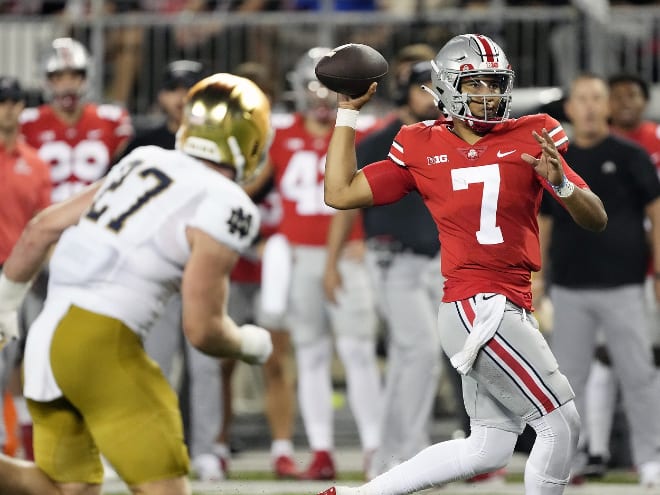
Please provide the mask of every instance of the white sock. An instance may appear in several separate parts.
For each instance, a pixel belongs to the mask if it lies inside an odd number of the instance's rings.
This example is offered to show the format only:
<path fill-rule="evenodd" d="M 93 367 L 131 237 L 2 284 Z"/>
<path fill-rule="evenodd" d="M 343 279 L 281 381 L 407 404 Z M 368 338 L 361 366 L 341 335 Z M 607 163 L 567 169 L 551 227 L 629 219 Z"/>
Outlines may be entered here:
<path fill-rule="evenodd" d="M 282 456 L 292 457 L 294 452 L 293 445 L 291 440 L 282 439 L 278 439 L 273 441 L 271 445 L 271 456 L 274 460 Z"/>
<path fill-rule="evenodd" d="M 594 455 L 599 455 L 609 460 L 609 445 L 617 393 L 617 381 L 611 368 L 596 360 L 592 365 L 586 388 L 586 420 L 585 420 L 589 442 L 589 454 Z"/>
<path fill-rule="evenodd" d="M 297 346 L 295 351 L 298 370 L 298 390 L 301 413 L 310 446 L 313 451 L 324 450 L 329 451 L 333 449 L 333 426 L 331 370 L 332 342 L 329 337 L 323 337 L 315 342 Z"/>
<path fill-rule="evenodd" d="M 380 375 L 376 360 L 375 343 L 370 339 L 361 339 L 346 337 L 340 337 L 337 341 L 337 350 L 346 371 L 349 403 L 357 424 L 363 450 L 368 451 L 376 449 L 380 444 L 380 428 L 382 413 L 382 398 L 383 394 Z"/>

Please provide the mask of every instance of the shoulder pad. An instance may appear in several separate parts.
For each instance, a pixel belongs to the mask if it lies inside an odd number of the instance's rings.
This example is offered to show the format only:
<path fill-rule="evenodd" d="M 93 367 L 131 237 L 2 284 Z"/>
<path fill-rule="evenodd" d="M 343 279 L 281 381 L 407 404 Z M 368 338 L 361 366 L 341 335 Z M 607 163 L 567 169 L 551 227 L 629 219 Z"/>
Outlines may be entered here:
<path fill-rule="evenodd" d="M 19 124 L 23 124 L 36 121 L 39 117 L 40 113 L 39 108 L 33 107 L 25 108 L 21 113 L 19 117 Z"/>
<path fill-rule="evenodd" d="M 271 124 L 274 129 L 283 129 L 291 127 L 295 121 L 295 115 L 291 114 L 286 114 L 278 113 L 271 115 Z"/>
<path fill-rule="evenodd" d="M 101 118 L 108 120 L 115 121 L 115 122 L 121 120 L 125 116 L 127 112 L 121 107 L 117 105 L 107 104 L 102 104 L 97 106 L 97 115 Z"/>

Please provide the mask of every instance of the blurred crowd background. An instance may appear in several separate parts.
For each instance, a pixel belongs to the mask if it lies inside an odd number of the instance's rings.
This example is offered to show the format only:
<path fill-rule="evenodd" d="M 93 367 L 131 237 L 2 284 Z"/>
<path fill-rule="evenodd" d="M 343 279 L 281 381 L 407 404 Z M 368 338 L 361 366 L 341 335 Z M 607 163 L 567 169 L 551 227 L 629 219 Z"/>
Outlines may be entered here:
<path fill-rule="evenodd" d="M 401 46 L 422 42 L 438 47 L 457 33 L 478 32 L 492 37 L 504 47 L 516 72 L 515 86 L 519 89 L 565 86 L 580 71 L 586 69 L 605 75 L 622 71 L 637 73 L 648 82 L 660 81 L 660 2 L 648 0 L 625 1 L 589 0 L 248 0 L 1 0 L 0 5 L 0 74 L 17 77 L 38 99 L 43 81 L 41 54 L 51 40 L 60 36 L 71 36 L 86 45 L 95 59 L 91 94 L 94 100 L 117 103 L 127 108 L 138 127 L 156 111 L 154 103 L 163 69 L 173 59 L 192 59 L 202 62 L 209 72 L 228 71 L 246 61 L 258 62 L 267 68 L 275 101 L 284 104 L 291 100 L 286 75 L 298 58 L 311 46 L 336 46 L 348 42 L 365 43 L 377 48 L 390 60 Z M 518 113 L 524 113 L 528 98 L 514 98 Z M 555 93 L 543 93 L 540 98 L 552 99 Z M 384 100 L 388 97 L 384 87 L 379 93 Z"/>

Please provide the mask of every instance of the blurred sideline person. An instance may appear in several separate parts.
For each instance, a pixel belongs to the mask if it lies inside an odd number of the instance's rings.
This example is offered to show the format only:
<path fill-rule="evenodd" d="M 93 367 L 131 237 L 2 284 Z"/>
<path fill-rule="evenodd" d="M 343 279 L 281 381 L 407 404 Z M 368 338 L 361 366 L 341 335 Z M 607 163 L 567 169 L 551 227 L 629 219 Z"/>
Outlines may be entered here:
<path fill-rule="evenodd" d="M 377 320 L 372 292 L 363 259 L 363 234 L 360 223 L 356 224 L 349 238 L 351 242 L 340 264 L 344 283 L 337 304 L 332 304 L 324 297 L 323 282 L 327 234 L 334 210 L 323 203 L 323 180 L 326 151 L 332 132 L 336 110 L 335 96 L 316 79 L 314 68 L 318 60 L 330 50 L 323 47 L 313 47 L 301 56 L 288 76 L 295 97 L 296 113 L 277 116 L 273 123 L 276 130 L 270 152 L 270 160 L 257 184 L 264 184 L 272 177 L 282 200 L 283 216 L 278 230 L 287 240 L 291 250 L 290 258 L 291 266 L 286 315 L 287 326 L 291 332 L 296 361 L 299 406 L 312 456 L 311 462 L 301 474 L 304 479 L 335 479 L 336 471 L 333 455 L 334 443 L 331 366 L 333 357 L 333 342 L 346 373 L 348 400 L 357 426 L 366 466 L 380 441 L 379 425 L 382 412 L 382 393 L 375 344 Z"/>
<path fill-rule="evenodd" d="M 387 361 L 380 446 L 375 453 L 367 477 L 371 478 L 404 461 L 429 445 L 430 418 L 440 375 L 440 345 L 435 326 L 435 308 L 439 302 L 425 283 L 433 267 L 436 288 L 442 283 L 437 256 L 440 248 L 436 226 L 418 193 L 412 193 L 393 205 L 365 209 L 362 216 L 367 246 L 366 261 L 380 315 L 387 325 L 388 335 Z M 421 88 L 422 83 L 430 87 L 432 50 L 429 46 L 427 52 L 416 63 L 398 64 L 397 69 L 397 112 L 388 124 L 363 139 L 357 147 L 358 168 L 385 158 L 392 140 L 402 126 L 437 119 L 440 115 L 432 97 Z M 328 250 L 324 278 L 326 297 L 333 303 L 337 302 L 336 294 L 343 287 L 338 265 L 342 250 L 355 221 L 360 217 L 359 210 L 343 210 L 334 215 L 328 234 Z"/>
<path fill-rule="evenodd" d="M 121 154 L 133 133 L 130 117 L 125 109 L 115 105 L 105 104 L 98 105 L 85 99 L 92 65 L 88 52 L 82 44 L 71 38 L 58 38 L 53 41 L 46 54 L 44 63 L 45 91 L 47 103 L 36 108 L 26 108 L 21 116 L 21 131 L 28 143 L 37 149 L 41 158 L 50 164 L 53 187 L 53 202 L 62 201 L 105 175 L 113 163 Z"/>
<path fill-rule="evenodd" d="M 660 272 L 660 181 L 648 155 L 640 146 L 612 134 L 608 125 L 610 96 L 607 81 L 595 74 L 583 74 L 573 81 L 565 105 L 565 111 L 573 126 L 573 143 L 566 155 L 602 200 L 611 218 L 606 231 L 597 235 L 577 229 L 565 211 L 546 198 L 541 208 L 540 229 L 544 258 L 549 262 L 551 286 L 550 296 L 555 308 L 553 323 L 552 348 L 576 395 L 575 405 L 583 419 L 587 411 L 585 389 L 597 343 L 597 332 L 603 333 L 608 355 L 622 388 L 623 405 L 630 425 L 633 461 L 638 471 L 641 485 L 660 488 L 660 423 L 657 419 L 660 408 L 660 385 L 653 361 L 644 300 L 644 284 L 650 254 L 654 259 L 654 272 Z M 585 451 L 589 440 L 586 427 L 580 437 L 580 451 L 574 462 L 574 477 L 579 481 L 585 466 Z M 650 246 L 644 228 L 644 216 L 650 220 Z M 654 297 L 660 301 L 660 280 L 654 280 Z"/>
<path fill-rule="evenodd" d="M 611 368 L 611 361 L 604 345 L 599 345 L 596 351 L 596 358 L 592 366 L 586 388 L 588 440 L 589 455 L 584 474 L 588 477 L 601 478 L 605 473 L 610 457 L 610 440 L 615 412 L 618 384 Z M 644 115 L 649 103 L 650 97 L 648 83 L 635 74 L 620 73 L 612 76 L 607 80 L 610 90 L 610 130 L 615 134 L 634 141 L 645 149 L 660 175 L 660 124 L 649 120 L 644 120 Z M 656 372 L 660 366 L 660 318 L 659 307 L 655 299 L 654 288 L 656 276 L 651 258 L 645 284 L 646 308 L 648 312 L 648 322 Z"/>
<path fill-rule="evenodd" d="M 51 201 L 51 185 L 49 166 L 39 158 L 35 149 L 25 143 L 19 134 L 19 116 L 25 106 L 25 95 L 17 79 L 6 76 L 0 76 L 0 196 L 3 202 L 0 211 L 0 271 L 25 226 L 35 214 L 49 205 Z M 18 374 L 14 373 L 17 356 L 20 352 L 20 344 L 15 341 L 0 350 L 0 415 L 4 410 L 4 392 L 10 392 L 18 415 L 17 422 L 19 426 L 29 425 L 31 421 L 23 397 L 14 395 L 20 390 L 20 385 L 16 386 L 17 390 L 11 390 L 10 381 L 13 374 L 16 379 Z M 32 458 L 32 440 L 29 428 L 22 427 L 21 437 L 23 453 L 26 458 Z M 0 419 L 0 452 L 6 451 L 8 437 L 18 432 L 5 430 L 4 420 Z M 4 311 L 4 301 L 0 301 L 0 311 Z"/>
<path fill-rule="evenodd" d="M 0 494 L 101 493 L 103 470 L 99 454 L 105 455 L 134 494 L 191 494 L 187 478 L 189 463 L 176 396 L 156 363 L 146 355 L 141 342 L 172 292 L 182 292 L 184 333 L 196 348 L 215 357 L 236 357 L 256 364 L 265 362 L 272 348 L 269 332 L 253 325 L 237 326 L 225 312 L 229 275 L 240 253 L 252 243 L 259 229 L 258 210 L 238 184 L 255 174 L 266 151 L 270 124 L 268 99 L 252 82 L 229 74 L 217 74 L 199 82 L 190 91 L 175 151 L 151 146 L 139 148 L 121 161 L 104 181 L 96 183 L 69 200 L 44 211 L 29 224 L 6 263 L 0 281 L 0 299 L 7 302 L 0 319 L 0 336 L 4 344 L 16 329 L 15 310 L 51 246 L 58 242 L 51 260 L 50 287 L 45 307 L 28 334 L 25 359 L 25 393 L 35 425 L 35 464 L 0 457 Z"/>
<path fill-rule="evenodd" d="M 274 474 L 279 478 L 296 478 L 299 474 L 294 459 L 294 447 L 292 441 L 295 419 L 295 390 L 290 371 L 291 343 L 285 320 L 290 255 L 287 240 L 280 234 L 272 237 L 276 232 L 282 217 L 282 207 L 279 195 L 271 181 L 260 191 L 256 191 L 254 199 L 259 208 L 262 221 L 259 242 L 252 256 L 242 256 L 232 273 L 227 313 L 238 323 L 256 323 L 270 331 L 273 344 L 273 352 L 263 367 L 265 412 L 271 434 L 271 458 Z M 233 420 L 232 379 L 236 364 L 236 360 L 224 359 L 222 363 L 222 425 L 214 450 L 221 459 L 225 471 L 231 455 L 231 425 Z M 235 74 L 251 80 L 257 84 L 272 101 L 272 81 L 264 66 L 255 62 L 245 62 L 234 69 Z M 265 304 L 261 303 L 265 296 L 270 300 Z"/>
<path fill-rule="evenodd" d="M 181 294 L 175 293 L 167 303 L 164 311 L 145 340 L 145 349 L 148 355 L 154 359 L 179 395 L 187 436 L 187 442 L 192 460 L 192 467 L 195 477 L 203 481 L 216 481 L 224 478 L 219 459 L 214 453 L 214 438 L 220 428 L 221 417 L 220 404 L 220 381 L 219 377 L 220 361 L 195 349 L 181 333 Z M 138 133 L 127 146 L 127 153 L 141 146 L 156 145 L 165 149 L 174 149 L 177 131 L 181 124 L 188 90 L 204 76 L 204 69 L 201 63 L 189 60 L 177 60 L 169 63 L 164 71 L 158 96 L 158 102 L 165 116 L 164 122 L 157 127 Z M 182 377 L 173 372 L 176 357 L 182 357 L 185 370 Z"/>
<path fill-rule="evenodd" d="M 421 123 L 402 127 L 392 144 L 388 158 L 356 170 L 355 130 L 360 108 L 370 100 L 378 86 L 373 83 L 368 92 L 354 100 L 340 94 L 336 125 L 328 151 L 325 174 L 325 203 L 343 209 L 392 203 L 417 189 L 435 221 L 442 244 L 442 270 L 445 281 L 437 326 L 442 346 L 463 379 L 464 403 L 471 420 L 470 437 L 437 443 L 360 487 L 330 487 L 324 495 L 385 495 L 406 494 L 502 468 L 510 461 L 519 434 L 528 423 L 538 434 L 525 468 L 525 492 L 529 495 L 560 495 L 568 482 L 570 467 L 581 423 L 573 402 L 574 396 L 567 379 L 561 372 L 532 315 L 531 272 L 540 270 L 537 212 L 544 189 L 550 191 L 586 230 L 602 231 L 608 219 L 599 199 L 560 156 L 569 142 L 559 122 L 545 114 L 509 119 L 514 73 L 502 49 L 490 38 L 476 33 L 452 37 L 434 58 L 431 92 L 453 120 Z"/>
<path fill-rule="evenodd" d="M 52 203 L 64 200 L 105 175 L 121 153 L 133 132 L 130 116 L 125 109 L 115 105 L 100 105 L 87 101 L 88 81 L 91 76 L 92 62 L 86 48 L 73 38 L 58 38 L 52 41 L 45 54 L 42 67 L 44 79 L 44 90 L 47 103 L 35 108 L 26 108 L 20 116 L 21 132 L 28 144 L 36 148 L 41 159 L 49 164 L 52 184 Z M 34 284 L 22 307 L 22 324 L 27 328 L 42 308 L 47 284 L 47 270 L 43 271 Z M 29 426 L 25 425 L 21 428 L 29 435 Z"/>
<path fill-rule="evenodd" d="M 162 76 L 160 88 L 157 95 L 157 101 L 164 118 L 158 126 L 137 132 L 127 145 L 123 155 L 125 155 L 137 147 L 148 145 L 156 145 L 168 149 L 174 149 L 176 133 L 182 121 L 185 98 L 189 89 L 204 76 L 204 69 L 201 63 L 190 60 L 176 60 L 167 65 Z"/>

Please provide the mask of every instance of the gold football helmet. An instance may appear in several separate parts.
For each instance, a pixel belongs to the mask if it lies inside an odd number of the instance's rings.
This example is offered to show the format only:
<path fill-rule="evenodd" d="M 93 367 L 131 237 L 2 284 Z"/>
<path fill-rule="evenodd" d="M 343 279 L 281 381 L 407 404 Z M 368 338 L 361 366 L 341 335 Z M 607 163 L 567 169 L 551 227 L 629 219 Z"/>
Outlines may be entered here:
<path fill-rule="evenodd" d="M 221 165 L 228 166 L 235 170 L 235 180 L 240 183 L 245 182 L 254 177 L 264 163 L 271 139 L 270 112 L 269 100 L 256 84 L 247 79 L 226 73 L 219 73 L 201 80 L 190 89 L 187 96 L 182 123 L 177 133 L 176 147 L 187 154 Z"/>

